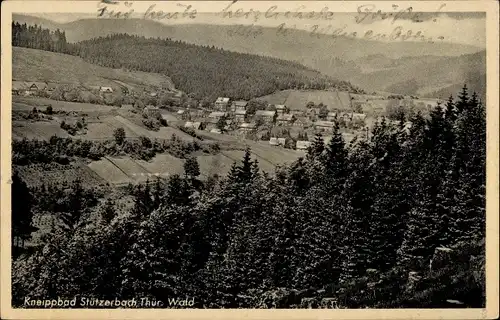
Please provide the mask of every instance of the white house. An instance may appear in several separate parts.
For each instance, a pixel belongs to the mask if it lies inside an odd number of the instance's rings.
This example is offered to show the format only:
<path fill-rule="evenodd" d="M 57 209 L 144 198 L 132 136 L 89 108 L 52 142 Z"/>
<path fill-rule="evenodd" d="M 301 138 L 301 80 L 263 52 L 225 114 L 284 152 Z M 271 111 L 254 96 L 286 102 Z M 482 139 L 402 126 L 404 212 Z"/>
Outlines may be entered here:
<path fill-rule="evenodd" d="M 230 99 L 226 97 L 218 97 L 215 102 L 215 108 L 221 111 L 226 111 L 228 106 L 229 102 Z"/>
<path fill-rule="evenodd" d="M 248 103 L 247 101 L 239 100 L 241 101 L 236 101 L 232 102 L 231 107 L 231 111 L 233 112 L 242 111 L 246 110 Z"/>
<path fill-rule="evenodd" d="M 99 90 L 101 91 L 99 92 L 106 93 L 113 93 L 113 89 L 111 87 L 107 87 L 101 86 Z"/>
<path fill-rule="evenodd" d="M 310 141 L 297 141 L 296 144 L 296 149 L 299 150 L 306 150 L 310 147 L 311 143 Z"/>

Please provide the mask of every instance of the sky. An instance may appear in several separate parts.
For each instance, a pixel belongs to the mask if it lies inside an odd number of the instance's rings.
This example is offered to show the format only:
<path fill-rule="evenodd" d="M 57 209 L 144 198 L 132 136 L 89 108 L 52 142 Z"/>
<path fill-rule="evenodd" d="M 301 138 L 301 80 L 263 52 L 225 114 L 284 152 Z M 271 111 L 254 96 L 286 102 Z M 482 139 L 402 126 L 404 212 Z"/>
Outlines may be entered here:
<path fill-rule="evenodd" d="M 486 23 L 485 14 L 480 12 L 445 12 L 446 5 L 440 5 L 436 2 L 434 12 L 409 12 L 408 8 L 394 5 L 381 11 L 387 14 L 384 20 L 380 14 L 375 14 L 382 9 L 372 6 L 358 7 L 356 12 L 338 12 L 331 8 L 325 11 L 325 15 L 318 19 L 320 10 L 327 6 L 323 2 L 321 6 L 309 7 L 303 6 L 304 2 L 298 2 L 284 8 L 280 2 L 275 2 L 277 7 L 272 13 L 279 13 L 269 18 L 264 18 L 264 14 L 273 2 L 268 2 L 267 6 L 258 9 L 250 8 L 240 1 L 229 6 L 230 2 L 219 2 L 219 7 L 213 9 L 214 13 L 198 12 L 195 18 L 186 17 L 177 19 L 159 18 L 154 18 L 150 15 L 146 17 L 164 24 L 200 23 L 207 24 L 239 24 L 269 27 L 276 27 L 283 23 L 287 26 L 309 31 L 314 29 L 322 33 L 343 32 L 349 33 L 356 32 L 358 36 L 363 35 L 370 30 L 375 35 L 391 35 L 397 26 L 403 35 L 409 32 L 414 35 L 418 32 L 426 38 L 431 38 L 435 41 L 439 41 L 466 44 L 486 48 Z M 98 18 L 97 7 L 89 8 L 89 12 L 71 13 L 26 13 L 30 15 L 48 19 L 61 23 L 65 23 L 81 19 Z M 108 11 L 101 18 L 110 18 L 109 14 L 119 11 L 123 13 L 133 9 L 132 18 L 143 18 L 148 7 L 142 4 L 130 3 L 128 7 L 119 2 L 115 5 L 107 5 Z M 188 2 L 184 2 L 183 7 L 179 5 L 167 8 L 160 2 L 151 10 L 158 14 L 158 11 L 171 12 L 176 11 L 183 12 Z M 285 17 L 284 12 L 289 9 L 293 15 L 296 11 L 307 13 L 316 11 L 315 19 L 291 17 Z M 261 12 L 258 16 L 252 12 L 246 17 L 235 17 L 235 13 L 239 8 L 247 12 L 252 10 Z M 378 40 L 390 41 L 387 37 Z M 233 13 L 230 18 L 229 12 Z"/>

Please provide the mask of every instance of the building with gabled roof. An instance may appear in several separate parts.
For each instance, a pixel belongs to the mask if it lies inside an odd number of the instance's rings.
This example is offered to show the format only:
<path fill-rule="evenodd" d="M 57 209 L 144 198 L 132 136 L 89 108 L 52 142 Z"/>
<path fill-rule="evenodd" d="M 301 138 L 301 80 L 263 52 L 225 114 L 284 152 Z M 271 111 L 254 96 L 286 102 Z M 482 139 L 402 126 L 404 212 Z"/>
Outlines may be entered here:
<path fill-rule="evenodd" d="M 208 117 L 214 119 L 218 120 L 219 119 L 225 117 L 227 117 L 227 113 L 226 112 L 214 111 L 216 112 L 211 112 Z"/>
<path fill-rule="evenodd" d="M 277 104 L 273 106 L 275 107 L 278 114 L 281 115 L 279 114 L 284 114 L 289 112 L 289 109 L 285 106 L 287 105 L 281 104 Z"/>
<path fill-rule="evenodd" d="M 46 82 L 41 82 L 35 81 L 37 82 L 28 82 L 29 88 L 30 90 L 37 91 L 42 91 L 46 89 L 48 85 L 47 84 Z"/>
<path fill-rule="evenodd" d="M 336 120 L 337 118 L 337 113 L 335 112 L 328 112 L 326 119 L 327 121 L 331 121 L 332 122 Z"/>
<path fill-rule="evenodd" d="M 18 95 L 25 94 L 28 89 L 28 88 L 27 84 L 23 81 L 12 81 L 12 94 L 14 95 Z"/>
<path fill-rule="evenodd" d="M 215 108 L 218 110 L 222 111 L 226 111 L 230 100 L 228 97 L 218 97 L 215 102 Z"/>
<path fill-rule="evenodd" d="M 193 122 L 191 121 L 187 121 L 184 126 L 186 128 L 190 128 L 196 130 L 203 130 L 204 128 L 204 123 L 200 121 Z"/>
<path fill-rule="evenodd" d="M 240 133 L 241 132 L 253 132 L 256 128 L 256 124 L 254 123 L 241 123 L 239 126 Z"/>
<path fill-rule="evenodd" d="M 318 131 L 324 131 L 329 132 L 333 131 L 336 125 L 335 122 L 327 121 L 318 121 L 314 123 L 314 128 Z"/>
<path fill-rule="evenodd" d="M 311 144 L 311 142 L 309 141 L 297 141 L 296 144 L 296 149 L 299 150 L 307 151 Z"/>
<path fill-rule="evenodd" d="M 269 141 L 269 144 L 272 145 L 277 146 L 279 145 L 278 138 L 274 137 L 271 137 Z"/>
<path fill-rule="evenodd" d="M 245 110 L 236 110 L 234 113 L 234 120 L 237 122 L 244 122 L 246 118 L 247 111 Z"/>
<path fill-rule="evenodd" d="M 279 114 L 276 119 L 276 121 L 278 124 L 285 125 L 292 125 L 296 118 L 294 114 Z"/>
<path fill-rule="evenodd" d="M 234 112 L 238 111 L 239 110 L 246 110 L 246 108 L 248 104 L 248 102 L 243 100 L 238 100 L 240 101 L 233 101 L 231 105 L 231 111 Z"/>
<path fill-rule="evenodd" d="M 101 86 L 99 90 L 101 91 L 99 92 L 106 93 L 113 93 L 113 89 L 110 87 Z"/>
<path fill-rule="evenodd" d="M 274 123 L 277 115 L 277 113 L 276 111 L 266 110 L 257 110 L 254 117 L 262 119 L 264 122 L 269 123 Z"/>
<path fill-rule="evenodd" d="M 354 120 L 363 121 L 366 119 L 366 114 L 360 113 L 352 113 L 351 118 L 354 122 Z"/>
<path fill-rule="evenodd" d="M 144 107 L 143 112 L 149 117 L 155 118 L 159 118 L 161 117 L 160 110 L 159 108 L 152 105 L 147 105 L 149 106 Z"/>

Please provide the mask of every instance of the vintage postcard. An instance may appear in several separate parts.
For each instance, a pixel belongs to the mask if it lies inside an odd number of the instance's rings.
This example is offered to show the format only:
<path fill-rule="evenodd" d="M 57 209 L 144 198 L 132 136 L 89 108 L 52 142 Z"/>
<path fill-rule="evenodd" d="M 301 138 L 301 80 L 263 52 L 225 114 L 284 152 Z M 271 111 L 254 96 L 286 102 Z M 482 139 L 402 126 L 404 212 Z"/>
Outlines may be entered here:
<path fill-rule="evenodd" d="M 499 62 L 498 3 L 491 1 L 50 1 L 2 1 L 1 190 L 1 319 L 238 319 L 494 319 L 499 316 L 498 233 Z"/>

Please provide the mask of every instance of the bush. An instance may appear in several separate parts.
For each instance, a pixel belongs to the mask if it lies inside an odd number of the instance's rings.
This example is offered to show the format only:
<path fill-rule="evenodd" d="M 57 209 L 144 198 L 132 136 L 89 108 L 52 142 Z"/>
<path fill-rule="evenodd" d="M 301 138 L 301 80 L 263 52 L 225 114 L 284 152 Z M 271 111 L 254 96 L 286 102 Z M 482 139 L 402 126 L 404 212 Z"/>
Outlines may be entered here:
<path fill-rule="evenodd" d="M 143 124 L 149 129 L 153 131 L 157 131 L 160 129 L 160 125 L 159 121 L 154 119 L 149 119 L 149 118 L 147 119 L 143 119 Z"/>

